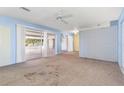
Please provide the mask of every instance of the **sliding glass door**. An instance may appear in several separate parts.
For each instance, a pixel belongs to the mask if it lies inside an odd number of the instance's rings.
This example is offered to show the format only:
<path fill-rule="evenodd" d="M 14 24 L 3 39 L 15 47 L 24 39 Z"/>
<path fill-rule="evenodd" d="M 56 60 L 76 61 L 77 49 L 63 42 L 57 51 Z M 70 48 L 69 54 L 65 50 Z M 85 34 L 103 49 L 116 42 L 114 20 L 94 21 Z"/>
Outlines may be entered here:
<path fill-rule="evenodd" d="M 27 27 L 21 25 L 17 25 L 17 63 L 24 62 L 28 60 L 39 58 L 44 57 L 54 56 L 55 54 L 55 34 L 53 33 L 48 32 L 41 30 L 33 28 Z"/>
<path fill-rule="evenodd" d="M 25 38 L 26 36 L 25 41 L 25 50 L 26 58 L 27 60 L 35 58 L 38 58 L 42 56 L 42 50 L 43 40 L 41 38 L 42 32 L 38 31 L 33 31 L 29 29 L 26 29 L 26 34 Z"/>

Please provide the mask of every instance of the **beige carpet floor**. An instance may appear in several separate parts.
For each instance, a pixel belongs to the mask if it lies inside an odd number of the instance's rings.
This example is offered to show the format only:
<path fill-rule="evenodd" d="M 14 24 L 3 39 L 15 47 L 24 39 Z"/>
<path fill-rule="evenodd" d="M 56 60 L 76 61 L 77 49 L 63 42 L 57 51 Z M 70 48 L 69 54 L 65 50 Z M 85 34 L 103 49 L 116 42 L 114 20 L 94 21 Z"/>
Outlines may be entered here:
<path fill-rule="evenodd" d="M 104 61 L 102 61 L 87 59 L 80 58 L 76 55 L 78 54 L 70 54 L 67 53 L 59 55 L 53 57 L 37 59 L 38 60 L 34 60 L 19 64 L 4 67 L 0 67 L 0 85 L 42 85 L 47 86 L 45 85 L 56 86 L 72 86 L 77 85 L 75 86 L 84 85 L 124 85 L 124 75 L 122 75 L 122 74 L 119 67 L 117 63 L 110 62 Z"/>

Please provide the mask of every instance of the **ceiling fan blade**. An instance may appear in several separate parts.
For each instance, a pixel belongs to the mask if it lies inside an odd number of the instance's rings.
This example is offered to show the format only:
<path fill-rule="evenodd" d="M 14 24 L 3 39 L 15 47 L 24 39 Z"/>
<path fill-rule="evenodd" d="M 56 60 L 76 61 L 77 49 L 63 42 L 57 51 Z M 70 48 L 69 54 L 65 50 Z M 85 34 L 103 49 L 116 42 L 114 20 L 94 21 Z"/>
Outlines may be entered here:
<path fill-rule="evenodd" d="M 61 18 L 63 17 L 60 16 L 56 17 L 56 20 L 63 19 Z"/>
<path fill-rule="evenodd" d="M 68 24 L 68 22 L 62 19 L 61 20 L 63 23 Z"/>
<path fill-rule="evenodd" d="M 25 10 L 23 11 L 31 12 L 31 10 L 25 7 L 21 7 L 19 8 Z"/>

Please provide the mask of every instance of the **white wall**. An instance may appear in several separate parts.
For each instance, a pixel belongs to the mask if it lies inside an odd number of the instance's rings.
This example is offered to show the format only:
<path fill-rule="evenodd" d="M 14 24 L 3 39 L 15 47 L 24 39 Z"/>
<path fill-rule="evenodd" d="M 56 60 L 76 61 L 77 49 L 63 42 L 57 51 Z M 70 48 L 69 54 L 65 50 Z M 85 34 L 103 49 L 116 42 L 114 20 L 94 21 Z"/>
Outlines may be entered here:
<path fill-rule="evenodd" d="M 66 38 L 62 38 L 62 44 L 61 42 L 62 48 L 63 51 L 67 51 L 67 38 L 65 37 Z"/>
<path fill-rule="evenodd" d="M 10 47 L 11 49 L 10 42 L 10 29 L 8 27 L 0 26 L 0 66 L 3 66 L 11 64 L 10 59 Z"/>
<path fill-rule="evenodd" d="M 71 52 L 73 51 L 73 36 L 72 35 L 68 35 L 68 51 Z"/>
<path fill-rule="evenodd" d="M 16 29 L 17 27 L 17 62 L 16 63 L 24 62 L 25 60 L 25 31 L 23 26 L 18 24 L 17 25 Z"/>
<path fill-rule="evenodd" d="M 122 24 L 122 64 L 121 64 L 123 68 L 124 66 L 124 21 Z"/>
<path fill-rule="evenodd" d="M 92 29 L 94 30 L 81 31 L 79 32 L 80 52 L 80 57 L 84 57 L 98 59 L 103 60 L 112 61 L 116 62 L 117 60 L 117 26 L 113 26 L 111 27 L 102 28 Z"/>

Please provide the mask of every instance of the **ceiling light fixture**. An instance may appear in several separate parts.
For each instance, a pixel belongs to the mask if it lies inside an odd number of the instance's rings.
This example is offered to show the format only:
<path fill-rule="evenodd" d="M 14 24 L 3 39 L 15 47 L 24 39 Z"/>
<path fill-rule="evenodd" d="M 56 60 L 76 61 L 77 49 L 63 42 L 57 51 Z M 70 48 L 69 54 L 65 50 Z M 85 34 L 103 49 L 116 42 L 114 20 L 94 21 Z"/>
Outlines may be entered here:
<path fill-rule="evenodd" d="M 76 28 L 75 27 L 73 31 L 71 32 L 75 34 L 76 34 L 80 31 Z"/>

